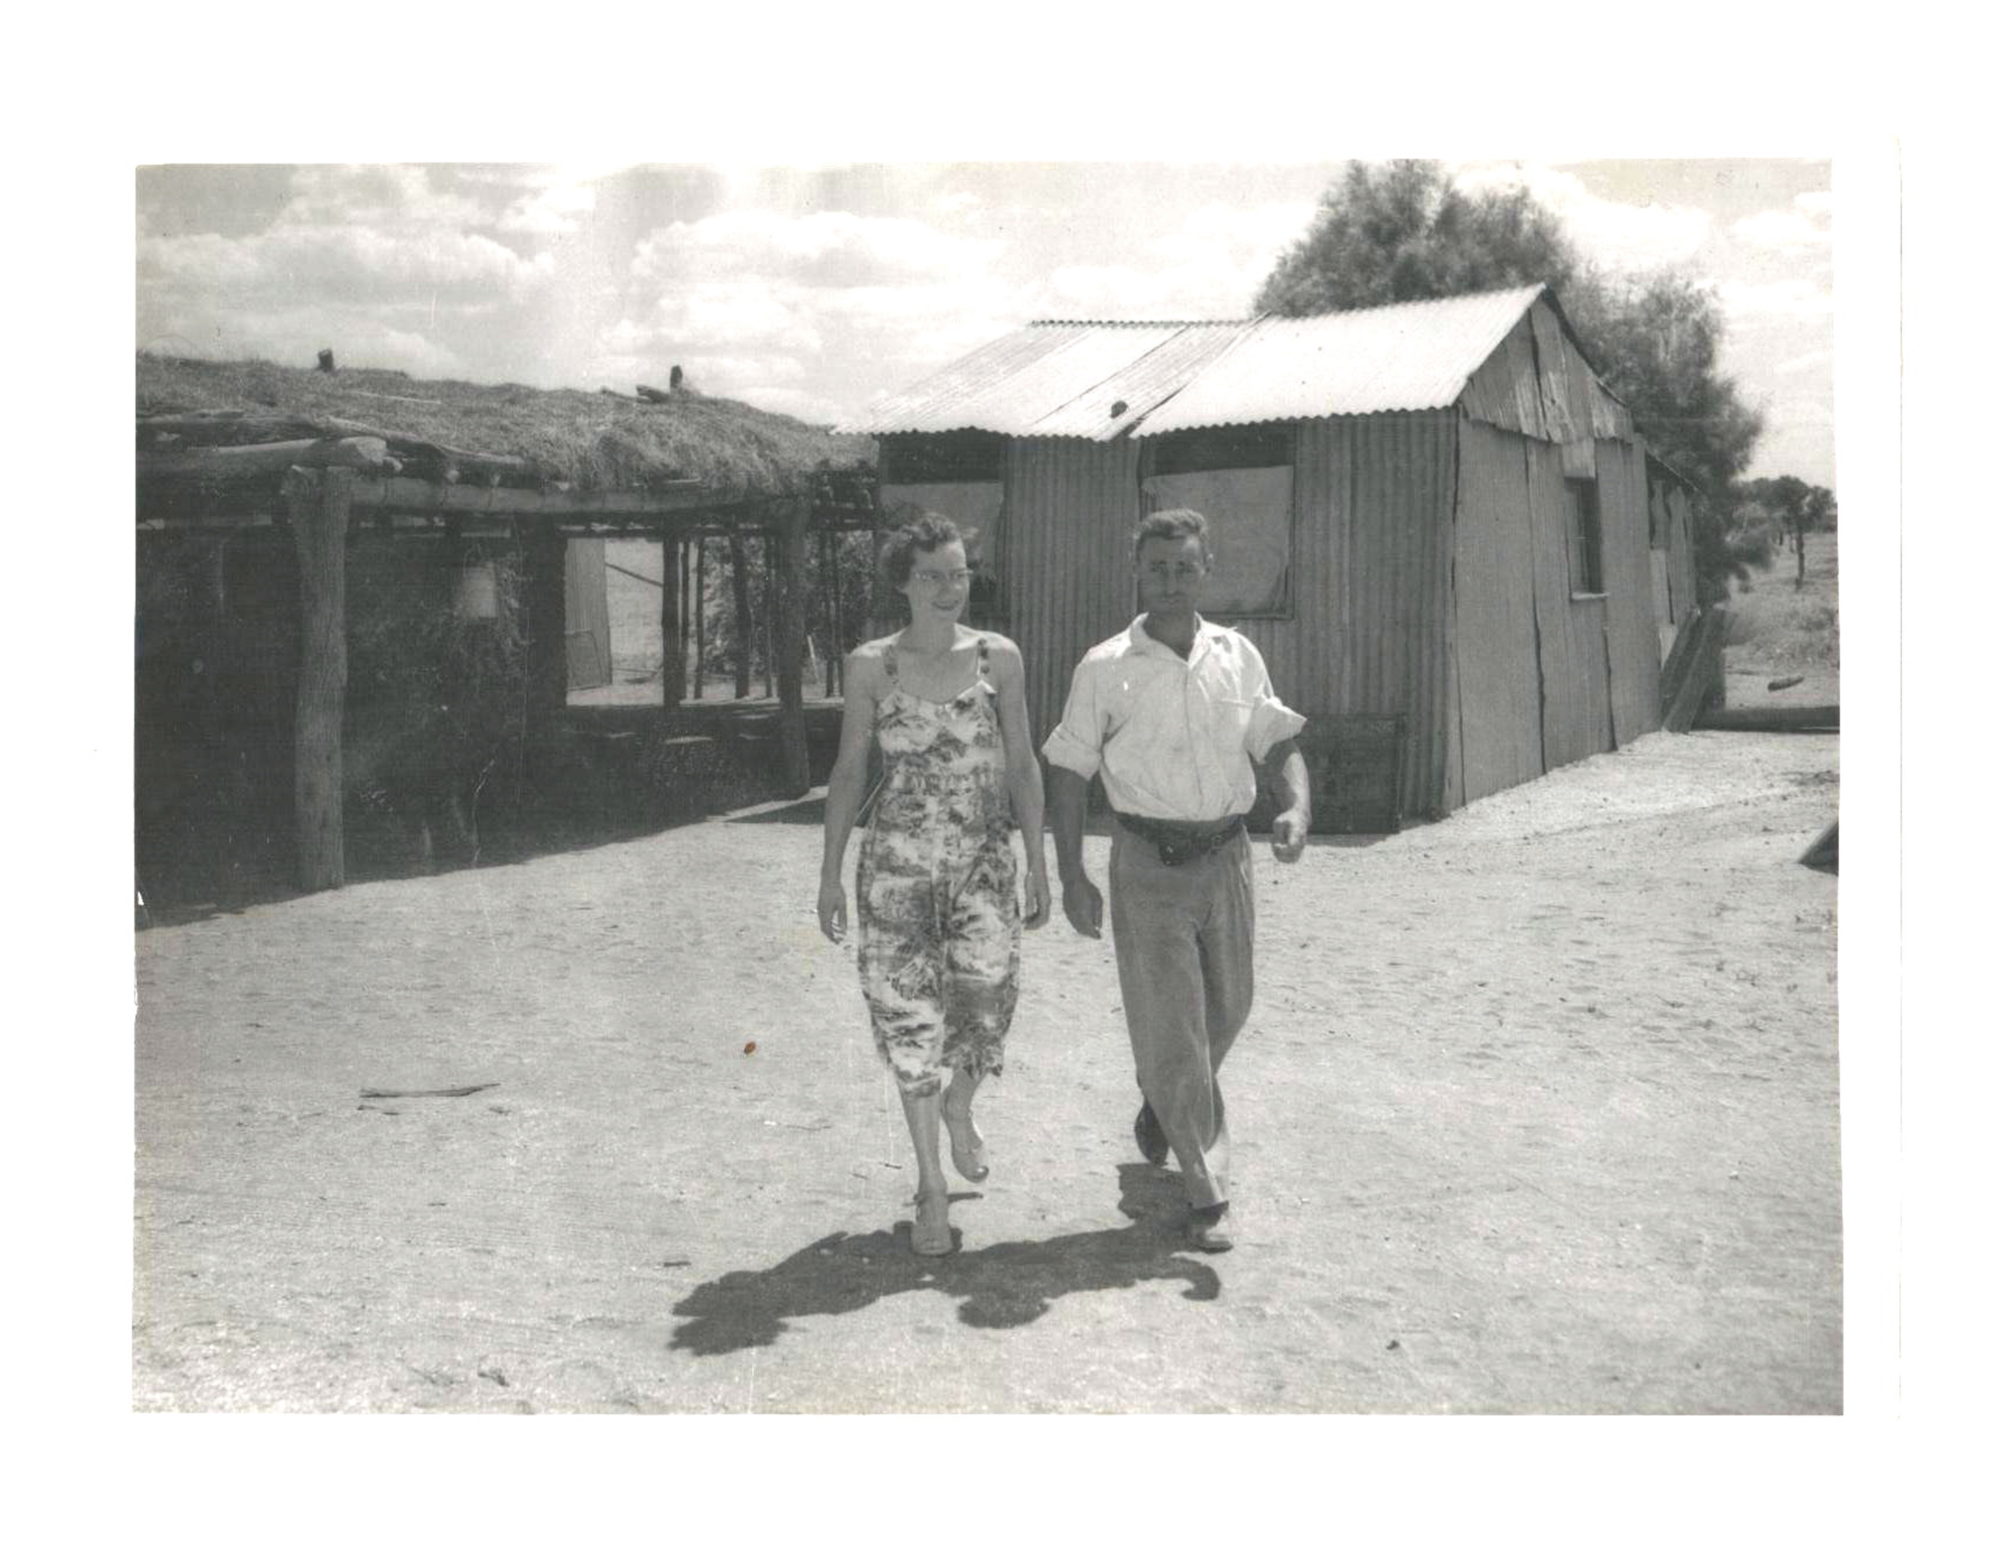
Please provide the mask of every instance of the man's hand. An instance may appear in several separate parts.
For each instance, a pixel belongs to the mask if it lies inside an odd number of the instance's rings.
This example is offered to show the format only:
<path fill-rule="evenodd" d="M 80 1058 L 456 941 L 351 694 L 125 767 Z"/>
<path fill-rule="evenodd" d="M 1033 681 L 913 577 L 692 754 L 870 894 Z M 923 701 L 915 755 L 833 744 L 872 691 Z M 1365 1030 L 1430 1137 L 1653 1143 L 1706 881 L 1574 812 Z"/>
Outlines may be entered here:
<path fill-rule="evenodd" d="M 1095 939 L 1102 938 L 1103 901 L 1101 893 L 1087 875 L 1080 874 L 1063 884 L 1063 905 L 1065 914 L 1073 929 L 1081 935 Z"/>
<path fill-rule="evenodd" d="M 1023 928 L 1031 931 L 1043 927 L 1050 915 L 1050 896 L 1045 869 L 1029 868 L 1023 898 Z"/>
<path fill-rule="evenodd" d="M 1290 864 L 1299 860 L 1305 847 L 1308 829 L 1307 818 L 1297 810 L 1286 810 L 1274 819 L 1272 837 L 1272 854 L 1279 863 Z"/>

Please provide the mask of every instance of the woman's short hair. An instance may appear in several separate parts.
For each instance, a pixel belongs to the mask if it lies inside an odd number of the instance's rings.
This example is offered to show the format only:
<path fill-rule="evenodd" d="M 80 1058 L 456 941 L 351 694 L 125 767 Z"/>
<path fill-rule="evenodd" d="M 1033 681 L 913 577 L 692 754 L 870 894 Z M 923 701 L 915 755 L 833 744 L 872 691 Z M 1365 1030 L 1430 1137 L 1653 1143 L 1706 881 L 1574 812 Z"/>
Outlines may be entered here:
<path fill-rule="evenodd" d="M 1144 517 L 1133 533 L 1133 554 L 1135 561 L 1145 541 L 1158 538 L 1179 541 L 1191 536 L 1200 539 L 1204 561 L 1211 559 L 1210 530 L 1209 523 L 1203 515 L 1193 509 L 1180 508 L 1157 511 Z"/>
<path fill-rule="evenodd" d="M 963 544 L 963 537 L 956 524 L 947 516 L 927 511 L 891 531 L 879 550 L 878 567 L 882 578 L 892 589 L 901 590 L 907 586 L 913 567 L 914 555 L 920 552 L 934 552 L 953 543 Z"/>

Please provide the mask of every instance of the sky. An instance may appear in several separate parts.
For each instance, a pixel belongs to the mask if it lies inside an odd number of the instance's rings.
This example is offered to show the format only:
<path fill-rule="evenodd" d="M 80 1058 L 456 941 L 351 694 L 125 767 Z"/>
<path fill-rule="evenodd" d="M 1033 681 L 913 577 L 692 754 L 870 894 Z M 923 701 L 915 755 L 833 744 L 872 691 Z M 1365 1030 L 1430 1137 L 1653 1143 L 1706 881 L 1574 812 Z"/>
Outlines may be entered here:
<path fill-rule="evenodd" d="M 1030 319 L 1241 318 L 1277 257 L 1302 234 L 1341 164 L 996 162 L 825 166 L 163 165 L 137 170 L 137 345 L 144 350 L 311 365 L 323 346 L 341 363 L 477 381 L 588 388 L 664 382 L 676 364 L 698 389 L 820 422 L 836 422 Z M 1833 486 L 1833 189 L 1828 161 L 1716 160 L 1452 163 L 1465 187 L 1523 184 L 1560 215 L 1586 257 L 1627 269 L 1682 265 L 1715 286 L 1728 320 L 1725 366 L 1768 423 L 1749 475 L 1791 474 Z"/>

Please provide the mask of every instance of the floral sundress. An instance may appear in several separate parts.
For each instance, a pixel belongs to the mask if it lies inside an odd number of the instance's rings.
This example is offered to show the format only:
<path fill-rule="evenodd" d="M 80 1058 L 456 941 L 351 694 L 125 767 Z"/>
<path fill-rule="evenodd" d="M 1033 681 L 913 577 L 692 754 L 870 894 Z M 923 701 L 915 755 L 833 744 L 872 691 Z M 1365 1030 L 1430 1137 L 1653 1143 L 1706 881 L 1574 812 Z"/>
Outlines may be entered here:
<path fill-rule="evenodd" d="M 900 687 L 894 643 L 883 654 L 889 689 L 877 703 L 875 730 L 886 772 L 862 846 L 857 870 L 858 964 L 877 1048 L 904 1094 L 920 1096 L 939 1090 L 958 1067 L 979 1076 L 999 1075 L 1017 997 L 1021 919 L 1004 754 L 986 639 L 977 639 L 977 672 L 974 684 L 950 701 L 926 700 Z"/>

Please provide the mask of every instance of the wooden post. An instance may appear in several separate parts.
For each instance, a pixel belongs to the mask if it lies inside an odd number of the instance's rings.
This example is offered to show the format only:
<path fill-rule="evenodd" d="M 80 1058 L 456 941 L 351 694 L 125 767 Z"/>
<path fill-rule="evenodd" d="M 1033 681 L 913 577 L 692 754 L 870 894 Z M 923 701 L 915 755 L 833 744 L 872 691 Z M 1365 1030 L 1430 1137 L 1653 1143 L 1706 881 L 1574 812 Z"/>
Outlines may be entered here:
<path fill-rule="evenodd" d="M 760 555 L 765 565 L 763 638 L 765 666 L 764 697 L 775 697 L 775 670 L 777 663 L 777 578 L 780 568 L 776 533 L 769 529 L 760 534 Z"/>
<path fill-rule="evenodd" d="M 827 644 L 824 673 L 824 696 L 831 700 L 835 695 L 841 658 L 837 570 L 835 566 L 836 554 L 832 531 L 822 529 L 820 533 L 820 558 L 819 579 L 826 601 Z"/>
<path fill-rule="evenodd" d="M 803 588 L 807 554 L 806 531 L 810 511 L 804 503 L 788 504 L 782 513 L 777 536 L 777 601 L 775 639 L 783 794 L 802 795 L 810 788 L 810 770 L 803 705 L 802 678 L 805 603 Z"/>
<path fill-rule="evenodd" d="M 751 689 L 752 635 L 751 603 L 746 545 L 741 529 L 732 528 L 729 539 L 730 545 L 735 623 L 734 646 L 735 670 L 735 697 L 740 700 L 749 698 Z"/>
<path fill-rule="evenodd" d="M 670 710 L 680 707 L 684 689 L 684 663 L 682 659 L 682 619 L 680 613 L 681 588 L 679 563 L 681 542 L 678 533 L 667 531 L 662 534 L 661 624 L 663 705 Z"/>
<path fill-rule="evenodd" d="M 347 670 L 346 613 L 346 545 L 354 473 L 348 469 L 300 470 L 287 471 L 283 487 L 300 571 L 300 653 L 294 734 L 295 802 L 299 887 L 310 892 L 344 885 L 343 767 L 342 731 Z"/>
<path fill-rule="evenodd" d="M 694 669 L 692 695 L 697 701 L 704 697 L 707 671 L 705 621 L 706 557 L 706 537 L 698 533 L 694 539 L 695 563 L 693 574 L 693 621 L 694 645 L 693 661 Z"/>
<path fill-rule="evenodd" d="M 524 605 L 526 612 L 526 687 L 527 741 L 530 752 L 539 750 L 567 708 L 566 598 L 565 577 L 567 542 L 554 523 L 545 521 L 532 525 L 525 547 Z"/>
<path fill-rule="evenodd" d="M 690 546 L 687 536 L 682 536 L 678 543 L 678 566 L 676 575 L 680 590 L 680 621 L 681 629 L 680 664 L 682 677 L 682 698 L 687 697 L 687 672 L 692 662 L 692 599 L 691 582 L 692 576 Z"/>

